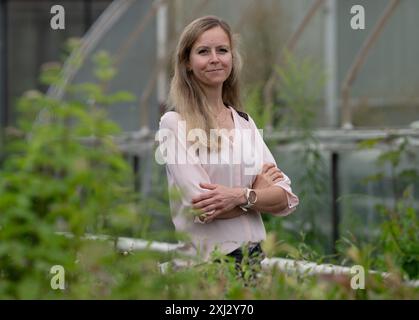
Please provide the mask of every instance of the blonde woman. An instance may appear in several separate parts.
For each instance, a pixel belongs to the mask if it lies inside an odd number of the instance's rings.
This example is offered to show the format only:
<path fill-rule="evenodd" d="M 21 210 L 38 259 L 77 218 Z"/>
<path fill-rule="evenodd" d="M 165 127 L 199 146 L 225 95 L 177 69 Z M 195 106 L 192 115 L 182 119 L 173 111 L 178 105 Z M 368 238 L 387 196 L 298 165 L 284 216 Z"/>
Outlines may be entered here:
<path fill-rule="evenodd" d="M 211 256 L 211 252 L 217 249 L 226 255 L 233 256 L 238 263 L 246 253 L 253 254 L 262 254 L 260 243 L 265 239 L 266 234 L 260 213 L 282 216 L 290 214 L 298 204 L 298 197 L 292 192 L 290 180 L 277 166 L 275 160 L 265 143 L 252 118 L 243 111 L 239 95 L 239 77 L 241 62 L 235 39 L 228 24 L 215 16 L 205 16 L 192 22 L 183 30 L 177 46 L 174 64 L 174 75 L 170 85 L 169 104 L 174 109 L 165 113 L 161 118 L 158 139 L 160 143 L 160 155 L 164 157 L 169 187 L 170 191 L 176 191 L 181 197 L 176 197 L 174 192 L 170 193 L 170 204 L 173 222 L 176 229 L 189 235 L 194 253 L 206 260 Z"/>

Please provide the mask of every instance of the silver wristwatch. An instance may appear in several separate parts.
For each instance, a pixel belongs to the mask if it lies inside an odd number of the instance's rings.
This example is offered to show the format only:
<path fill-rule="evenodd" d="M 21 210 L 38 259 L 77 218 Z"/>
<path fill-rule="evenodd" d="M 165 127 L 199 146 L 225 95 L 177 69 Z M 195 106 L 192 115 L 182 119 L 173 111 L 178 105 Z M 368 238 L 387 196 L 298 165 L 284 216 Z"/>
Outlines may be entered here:
<path fill-rule="evenodd" d="M 246 188 L 245 197 L 247 201 L 247 203 L 243 205 L 240 206 L 240 208 L 246 212 L 248 211 L 248 209 L 254 206 L 257 200 L 257 195 L 254 189 L 252 189 Z"/>

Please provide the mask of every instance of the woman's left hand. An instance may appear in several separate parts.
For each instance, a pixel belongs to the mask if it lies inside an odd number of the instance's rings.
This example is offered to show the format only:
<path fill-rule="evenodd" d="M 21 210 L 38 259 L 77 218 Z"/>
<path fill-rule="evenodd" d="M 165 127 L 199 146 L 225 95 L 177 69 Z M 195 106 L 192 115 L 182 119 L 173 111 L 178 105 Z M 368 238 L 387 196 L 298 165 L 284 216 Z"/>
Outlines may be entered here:
<path fill-rule="evenodd" d="M 244 188 L 232 188 L 217 184 L 200 183 L 200 187 L 211 191 L 202 194 L 192 199 L 192 204 L 193 208 L 202 210 L 203 214 L 206 216 L 204 222 L 210 222 L 220 215 L 235 208 L 237 206 L 242 204 L 245 200 L 244 192 Z"/>

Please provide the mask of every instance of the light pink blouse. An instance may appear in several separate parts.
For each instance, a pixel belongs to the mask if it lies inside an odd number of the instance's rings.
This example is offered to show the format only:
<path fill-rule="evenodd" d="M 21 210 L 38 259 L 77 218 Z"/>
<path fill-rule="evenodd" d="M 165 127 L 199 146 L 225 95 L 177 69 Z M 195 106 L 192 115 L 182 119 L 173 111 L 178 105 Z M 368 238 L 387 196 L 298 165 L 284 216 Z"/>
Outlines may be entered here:
<path fill-rule="evenodd" d="M 160 129 L 155 137 L 160 143 L 158 150 L 160 156 L 167 154 L 166 169 L 169 189 L 172 220 L 177 231 L 186 233 L 190 238 L 193 253 L 207 260 L 214 249 L 218 248 L 221 252 L 226 254 L 249 242 L 260 242 L 266 238 L 266 233 L 260 213 L 248 213 L 232 219 L 220 219 L 204 225 L 190 213 L 192 198 L 198 195 L 209 191 L 200 187 L 199 182 L 219 184 L 229 187 L 251 187 L 257 175 L 265 162 L 277 164 L 251 117 L 247 120 L 238 114 L 234 108 L 229 107 L 232 111 L 235 128 L 234 133 L 231 137 L 224 136 L 224 142 L 230 146 L 230 157 L 226 154 L 220 156 L 221 160 L 215 163 L 209 160 L 210 152 L 207 157 L 191 151 L 192 142 L 185 141 L 185 133 L 178 125 L 178 121 L 182 120 L 177 112 L 169 111 L 162 116 L 160 122 Z M 283 178 L 275 185 L 285 189 L 289 205 L 283 211 L 272 213 L 279 216 L 285 216 L 294 211 L 299 202 L 298 197 L 292 192 L 290 179 L 284 174 Z M 187 155 L 187 163 L 179 163 L 182 161 L 168 161 L 169 156 L 173 156 L 174 149 L 170 150 L 163 142 L 163 137 L 167 135 L 167 131 L 173 134 L 166 141 L 176 142 L 176 154 L 182 153 Z M 231 152 L 237 152 L 236 145 L 241 145 L 239 161 L 233 156 Z M 251 137 L 247 135 L 250 131 Z"/>

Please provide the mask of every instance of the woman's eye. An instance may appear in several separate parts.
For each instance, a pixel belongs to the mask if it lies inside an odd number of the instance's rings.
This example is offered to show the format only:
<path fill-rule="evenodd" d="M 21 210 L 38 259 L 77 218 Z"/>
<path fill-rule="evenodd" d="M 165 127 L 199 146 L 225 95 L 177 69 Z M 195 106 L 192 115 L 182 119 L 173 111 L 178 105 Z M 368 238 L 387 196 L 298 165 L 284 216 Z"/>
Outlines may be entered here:
<path fill-rule="evenodd" d="M 223 53 L 227 53 L 229 51 L 225 48 L 222 48 L 218 50 Z"/>
<path fill-rule="evenodd" d="M 206 49 L 202 49 L 198 51 L 198 54 L 203 54 L 207 52 L 207 50 Z"/>

